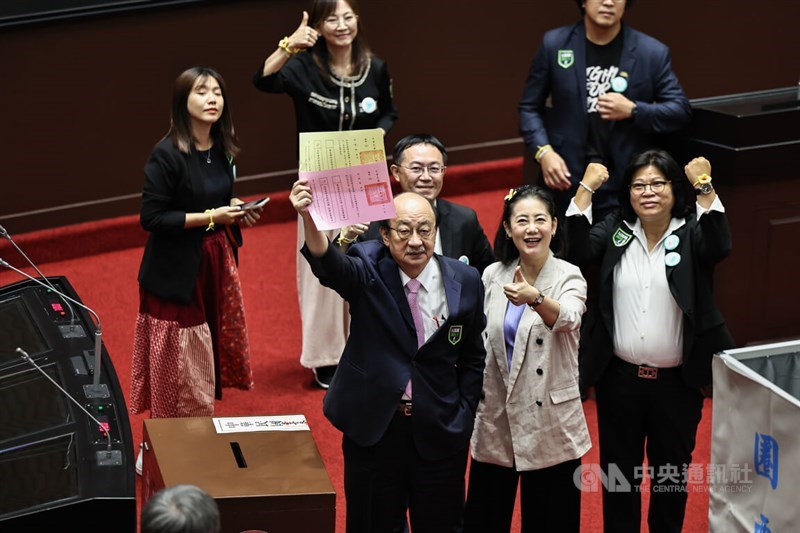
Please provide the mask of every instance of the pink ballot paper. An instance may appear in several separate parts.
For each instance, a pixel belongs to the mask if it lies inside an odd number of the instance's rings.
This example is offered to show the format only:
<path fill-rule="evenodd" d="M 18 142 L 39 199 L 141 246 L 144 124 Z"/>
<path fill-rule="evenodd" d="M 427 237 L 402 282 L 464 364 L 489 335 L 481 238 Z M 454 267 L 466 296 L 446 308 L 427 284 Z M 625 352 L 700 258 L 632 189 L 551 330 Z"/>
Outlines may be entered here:
<path fill-rule="evenodd" d="M 301 160 L 299 176 L 308 180 L 313 199 L 309 211 L 318 229 L 323 230 L 337 229 L 355 223 L 364 223 L 396 217 L 383 143 L 383 137 L 380 129 L 333 132 L 300 133 Z"/>

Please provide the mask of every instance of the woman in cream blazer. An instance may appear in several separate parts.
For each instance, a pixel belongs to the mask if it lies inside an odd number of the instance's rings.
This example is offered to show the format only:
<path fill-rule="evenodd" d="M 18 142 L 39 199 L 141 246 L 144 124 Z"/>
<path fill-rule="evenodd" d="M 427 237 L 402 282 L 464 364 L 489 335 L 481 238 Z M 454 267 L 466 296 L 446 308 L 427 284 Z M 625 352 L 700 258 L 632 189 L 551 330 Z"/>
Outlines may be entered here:
<path fill-rule="evenodd" d="M 554 203 L 550 194 L 541 188 L 525 185 L 510 191 L 504 202 L 503 218 L 496 237 L 494 249 L 499 261 L 488 267 L 483 274 L 487 323 L 484 337 L 487 354 L 483 390 L 471 443 L 472 453 L 464 532 L 510 531 L 518 484 L 521 480 L 521 515 L 523 532 L 536 528 L 542 531 L 580 531 L 580 459 L 591 446 L 578 386 L 578 348 L 581 317 L 585 309 L 586 283 L 578 268 L 554 256 L 550 245 L 557 232 Z"/>

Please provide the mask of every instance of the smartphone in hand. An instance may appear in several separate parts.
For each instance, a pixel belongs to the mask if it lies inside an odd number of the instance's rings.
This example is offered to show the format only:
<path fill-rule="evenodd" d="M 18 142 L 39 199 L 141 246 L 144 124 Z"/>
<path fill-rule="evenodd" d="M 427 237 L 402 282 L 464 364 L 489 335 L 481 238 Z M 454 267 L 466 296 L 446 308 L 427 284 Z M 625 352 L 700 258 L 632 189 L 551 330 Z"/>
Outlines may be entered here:
<path fill-rule="evenodd" d="M 244 203 L 239 205 L 239 210 L 247 210 L 257 208 L 261 208 L 269 202 L 270 198 L 269 197 L 265 197 L 260 199 Z"/>

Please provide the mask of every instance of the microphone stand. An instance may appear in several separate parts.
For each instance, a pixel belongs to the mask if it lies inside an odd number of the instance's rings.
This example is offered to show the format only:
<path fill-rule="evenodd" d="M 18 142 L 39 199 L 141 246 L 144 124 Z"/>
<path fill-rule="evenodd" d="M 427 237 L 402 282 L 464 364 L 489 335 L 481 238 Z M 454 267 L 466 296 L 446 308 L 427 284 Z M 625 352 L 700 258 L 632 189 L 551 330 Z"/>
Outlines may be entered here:
<path fill-rule="evenodd" d="M 83 387 L 87 398 L 108 398 L 110 395 L 107 385 L 100 384 L 102 341 L 102 331 L 99 316 L 92 309 L 68 296 L 49 285 L 16 268 L 0 258 L 0 265 L 16 272 L 26 278 L 34 282 L 55 293 L 89 312 L 94 318 L 96 322 L 95 336 L 94 363 L 94 376 L 93 383 Z"/>
<path fill-rule="evenodd" d="M 32 359 L 26 351 L 18 346 L 15 351 L 20 355 L 22 359 L 30 364 L 46 378 L 65 396 L 81 409 L 91 420 L 95 422 L 100 430 L 104 433 L 107 443 L 107 447 L 106 451 L 97 451 L 98 464 L 102 466 L 122 464 L 122 452 L 119 450 L 112 450 L 112 443 L 110 435 L 110 425 L 106 427 L 54 380 Z"/>
<path fill-rule="evenodd" d="M 51 289 L 60 295 L 52 284 L 39 269 L 36 265 L 22 250 L 11 237 L 8 231 L 0 224 L 0 237 L 7 239 L 14 247 L 35 270 L 44 281 L 48 284 Z M 70 325 L 74 325 L 75 317 L 75 311 L 67 300 L 62 300 L 70 312 Z"/>

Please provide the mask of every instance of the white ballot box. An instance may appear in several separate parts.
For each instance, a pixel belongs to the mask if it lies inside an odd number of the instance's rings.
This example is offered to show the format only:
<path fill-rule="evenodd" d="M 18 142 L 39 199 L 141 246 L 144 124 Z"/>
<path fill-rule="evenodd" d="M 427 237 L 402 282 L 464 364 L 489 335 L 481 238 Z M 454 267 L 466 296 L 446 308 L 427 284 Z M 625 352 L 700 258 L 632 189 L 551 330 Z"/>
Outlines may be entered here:
<path fill-rule="evenodd" d="M 800 523 L 800 508 L 796 487 L 800 474 L 800 340 L 723 351 L 713 357 L 713 396 L 711 463 L 708 468 L 710 493 L 709 502 L 709 531 L 713 533 L 746 532 L 763 533 L 797 531 Z"/>

